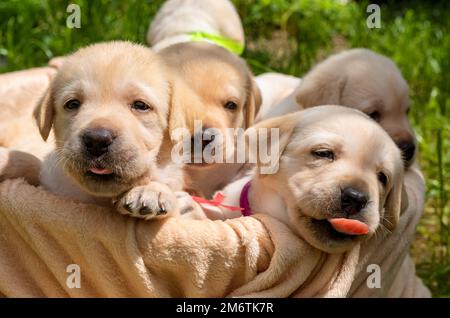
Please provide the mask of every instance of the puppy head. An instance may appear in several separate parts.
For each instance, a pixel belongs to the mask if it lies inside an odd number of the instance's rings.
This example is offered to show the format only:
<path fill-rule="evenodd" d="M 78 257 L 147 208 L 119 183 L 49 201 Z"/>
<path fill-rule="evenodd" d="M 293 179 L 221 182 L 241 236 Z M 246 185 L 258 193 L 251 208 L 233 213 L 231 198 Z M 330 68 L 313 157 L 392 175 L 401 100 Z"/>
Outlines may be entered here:
<path fill-rule="evenodd" d="M 261 104 L 261 98 L 259 90 L 251 74 L 244 61 L 221 47 L 207 43 L 181 43 L 162 50 L 160 54 L 167 64 L 173 71 L 176 79 L 173 84 L 172 100 L 173 114 L 173 124 L 169 129 L 175 129 L 183 126 L 189 130 L 194 139 L 196 134 L 201 134 L 203 138 L 202 149 L 215 143 L 229 146 L 225 141 L 234 139 L 233 132 L 226 128 L 245 128 L 250 126 Z M 219 134 L 224 138 L 206 138 L 212 134 Z M 201 129 L 195 126 L 195 120 L 201 121 Z"/>
<path fill-rule="evenodd" d="M 384 128 L 402 151 L 405 164 L 409 165 L 414 161 L 416 149 L 416 142 L 413 131 L 407 117 L 409 110 L 408 86 L 397 67 L 390 59 L 365 49 L 354 49 L 333 56 L 321 63 L 310 72 L 304 79 L 297 90 L 296 97 L 298 104 L 304 108 L 328 104 L 337 104 L 355 108 L 367 114 Z"/>
<path fill-rule="evenodd" d="M 65 171 L 80 187 L 92 195 L 108 197 L 117 195 L 127 190 L 142 178 L 151 176 L 152 172 L 167 125 L 167 118 L 169 110 L 169 86 L 165 72 L 158 58 L 147 48 L 127 42 L 113 42 L 93 45 L 82 49 L 67 58 L 35 111 L 35 115 L 42 137 L 46 139 L 53 124 L 56 142 L 56 149 L 60 162 Z"/>
<path fill-rule="evenodd" d="M 403 169 L 400 151 L 385 132 L 378 125 L 365 115 L 358 111 L 338 106 L 321 106 L 256 124 L 255 129 L 283 127 L 280 131 L 279 171 L 272 175 L 258 175 L 256 180 L 263 183 L 285 202 L 288 211 L 287 220 L 299 234 L 312 245 L 324 251 L 334 253 L 347 250 L 363 238 L 372 235 L 381 226 L 390 231 L 394 228 L 400 215 L 403 174 Z M 330 220 L 345 219 L 360 221 L 368 227 L 368 233 L 364 235 L 344 234 L 331 225 Z M 286 220 L 286 216 L 279 217 Z"/>

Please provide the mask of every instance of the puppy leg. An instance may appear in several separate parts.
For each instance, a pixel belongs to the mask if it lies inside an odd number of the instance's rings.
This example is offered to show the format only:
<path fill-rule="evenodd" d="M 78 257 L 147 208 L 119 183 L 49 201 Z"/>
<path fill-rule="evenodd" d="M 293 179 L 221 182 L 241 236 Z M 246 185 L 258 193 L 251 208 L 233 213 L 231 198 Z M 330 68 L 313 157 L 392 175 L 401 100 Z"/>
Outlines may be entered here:
<path fill-rule="evenodd" d="M 6 179 L 23 178 L 29 183 L 33 185 L 39 185 L 39 177 L 40 173 L 41 161 L 36 157 L 31 154 L 25 152 L 17 151 L 2 147 L 0 147 L 0 182 L 6 180 Z"/>
<path fill-rule="evenodd" d="M 180 208 L 175 194 L 167 185 L 157 182 L 151 182 L 148 184 L 135 187 L 128 191 L 115 202 L 116 209 L 122 214 L 147 220 L 169 216 L 175 216 L 180 214 Z"/>

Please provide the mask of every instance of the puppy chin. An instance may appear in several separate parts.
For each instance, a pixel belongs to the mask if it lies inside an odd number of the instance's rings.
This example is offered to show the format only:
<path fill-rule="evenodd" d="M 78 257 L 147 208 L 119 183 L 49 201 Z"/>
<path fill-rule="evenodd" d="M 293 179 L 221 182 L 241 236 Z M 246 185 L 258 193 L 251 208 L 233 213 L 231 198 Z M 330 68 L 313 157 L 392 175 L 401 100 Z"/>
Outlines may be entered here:
<path fill-rule="evenodd" d="M 126 191 L 131 187 L 131 183 L 127 182 L 122 178 L 114 173 L 109 175 L 99 175 L 97 176 L 86 171 L 74 170 L 68 167 L 64 169 L 66 173 L 83 191 L 95 197 L 102 197 L 104 198 L 117 196 Z"/>
<path fill-rule="evenodd" d="M 236 160 L 234 155 L 235 147 L 231 148 L 227 153 L 232 154 L 227 157 L 226 147 L 223 147 L 218 157 L 216 157 L 214 152 L 207 160 L 203 157 L 205 154 L 202 149 L 202 158 L 198 157 L 197 159 L 191 155 L 190 162 L 185 165 L 191 169 L 208 170 L 216 169 L 219 166 L 223 166 L 223 164 L 234 164 Z"/>
<path fill-rule="evenodd" d="M 312 246 L 324 252 L 333 254 L 346 252 L 356 245 L 361 240 L 362 236 L 352 236 L 339 233 L 333 229 L 327 220 L 317 220 L 303 215 L 302 217 L 298 218 L 296 222 L 295 227 L 299 235 L 307 241 Z"/>
<path fill-rule="evenodd" d="M 203 163 L 190 163 L 186 164 L 186 168 L 187 167 L 190 169 L 201 170 L 205 170 L 212 169 L 217 165 L 215 164 L 209 164 L 205 162 L 201 162 Z"/>
<path fill-rule="evenodd" d="M 64 171 L 75 183 L 78 187 L 87 193 L 95 197 L 115 197 L 127 191 L 139 182 L 139 180 L 151 176 L 150 164 L 146 165 L 136 159 L 119 165 L 105 164 L 101 167 L 111 171 L 105 174 L 94 173 L 91 168 L 96 163 L 84 160 L 70 160 L 69 158 L 64 166 Z"/>
<path fill-rule="evenodd" d="M 365 235 L 352 235 L 340 233 L 334 229 L 328 220 L 332 218 L 347 218 L 345 212 L 339 212 L 339 209 L 336 205 L 333 209 L 333 199 L 325 201 L 329 203 L 332 211 L 322 210 L 318 210 L 320 207 L 311 207 L 306 204 L 302 204 L 302 200 L 296 201 L 300 204 L 289 207 L 289 216 L 290 222 L 293 226 L 293 230 L 301 237 L 314 247 L 324 252 L 333 254 L 346 252 L 368 236 L 372 235 L 377 226 L 372 226 L 375 220 L 370 219 L 360 220 L 369 226 L 369 233 Z"/>

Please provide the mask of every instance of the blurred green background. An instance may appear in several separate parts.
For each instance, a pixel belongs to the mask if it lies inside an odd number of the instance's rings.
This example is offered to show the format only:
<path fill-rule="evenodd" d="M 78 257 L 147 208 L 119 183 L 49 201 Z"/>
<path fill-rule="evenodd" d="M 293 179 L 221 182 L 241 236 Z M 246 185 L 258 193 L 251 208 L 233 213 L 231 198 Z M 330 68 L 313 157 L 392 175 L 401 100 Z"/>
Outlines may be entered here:
<path fill-rule="evenodd" d="M 420 275 L 436 297 L 450 297 L 450 206 L 449 202 L 450 174 L 450 18 L 449 1 L 424 3 L 415 1 L 401 2 L 378 1 L 381 7 L 381 29 L 369 29 L 366 25 L 368 2 L 361 1 L 263 0 L 234 0 L 244 24 L 247 41 L 247 47 L 244 56 L 256 75 L 270 70 L 302 76 L 316 63 L 334 52 L 353 47 L 366 47 L 388 56 L 396 62 L 409 84 L 412 103 L 410 118 L 414 125 L 420 145 L 420 162 L 427 181 L 427 197 L 425 214 L 417 230 L 417 237 L 411 249 Z M 135 41 L 144 43 L 149 22 L 163 1 L 139 0 L 120 1 L 90 0 L 67 1 L 53 0 L 0 0 L 0 73 L 37 66 L 45 65 L 49 58 L 69 53 L 89 43 L 118 39 Z M 80 4 L 82 14 L 80 30 L 66 28 L 66 8 L 69 3 Z"/>

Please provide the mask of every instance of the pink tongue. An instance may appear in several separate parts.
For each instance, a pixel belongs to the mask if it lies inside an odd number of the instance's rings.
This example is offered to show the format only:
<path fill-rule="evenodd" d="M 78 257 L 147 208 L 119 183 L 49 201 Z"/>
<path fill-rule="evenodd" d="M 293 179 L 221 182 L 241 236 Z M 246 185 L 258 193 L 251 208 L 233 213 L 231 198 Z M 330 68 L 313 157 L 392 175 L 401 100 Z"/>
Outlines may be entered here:
<path fill-rule="evenodd" d="M 91 168 L 90 171 L 95 174 L 102 175 L 107 175 L 112 173 L 112 171 L 107 169 L 101 169 L 95 168 Z"/>
<path fill-rule="evenodd" d="M 330 219 L 328 220 L 334 229 L 339 232 L 342 233 L 350 235 L 361 235 L 368 234 L 369 230 L 368 226 L 364 223 L 357 220 L 348 219 L 344 218 L 336 218 L 334 219 Z"/>

